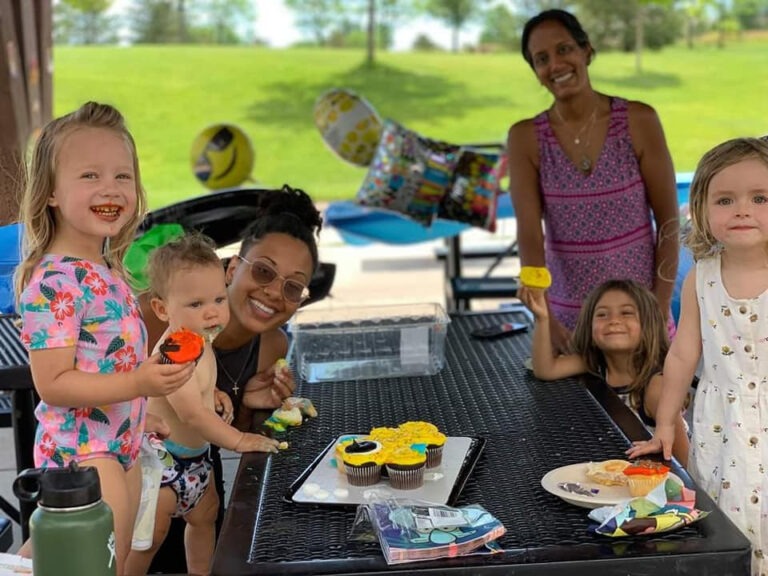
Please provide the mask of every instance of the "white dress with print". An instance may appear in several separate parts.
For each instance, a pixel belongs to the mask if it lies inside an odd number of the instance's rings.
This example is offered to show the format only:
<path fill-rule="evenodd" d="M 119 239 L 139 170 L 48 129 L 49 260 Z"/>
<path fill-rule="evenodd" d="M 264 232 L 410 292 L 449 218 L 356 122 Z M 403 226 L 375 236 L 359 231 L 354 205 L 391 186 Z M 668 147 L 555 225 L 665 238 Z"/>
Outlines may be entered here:
<path fill-rule="evenodd" d="M 752 575 L 768 576 L 768 562 L 763 558 L 768 552 L 768 480 L 765 473 L 768 451 L 768 291 L 753 299 L 732 299 L 721 282 L 720 255 L 698 261 L 696 265 L 696 291 L 700 313 L 703 358 L 702 375 L 696 392 L 689 469 L 696 482 L 713 497 L 720 507 L 753 543 Z"/>

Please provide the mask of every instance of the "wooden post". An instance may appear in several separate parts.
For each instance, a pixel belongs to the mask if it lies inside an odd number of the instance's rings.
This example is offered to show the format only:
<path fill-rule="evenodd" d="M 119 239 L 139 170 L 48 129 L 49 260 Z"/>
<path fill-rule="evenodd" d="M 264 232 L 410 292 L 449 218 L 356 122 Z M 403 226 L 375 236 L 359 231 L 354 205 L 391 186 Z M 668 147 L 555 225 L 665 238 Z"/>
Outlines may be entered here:
<path fill-rule="evenodd" d="M 40 82 L 41 114 L 42 126 L 53 118 L 53 55 L 52 0 L 35 0 L 35 6 L 37 34 L 38 55 L 40 66 Z"/>
<path fill-rule="evenodd" d="M 0 0 L 0 191 L 0 226 L 18 220 L 19 192 L 23 183 L 23 171 L 22 156 L 29 133 L 29 121 L 25 83 L 25 79 L 18 38 L 18 16 L 11 0 Z"/>
<path fill-rule="evenodd" d="M 52 0 L 0 0 L 0 226 L 17 220 L 20 195 L 24 182 L 23 159 L 31 140 L 52 116 L 53 109 L 52 84 Z"/>

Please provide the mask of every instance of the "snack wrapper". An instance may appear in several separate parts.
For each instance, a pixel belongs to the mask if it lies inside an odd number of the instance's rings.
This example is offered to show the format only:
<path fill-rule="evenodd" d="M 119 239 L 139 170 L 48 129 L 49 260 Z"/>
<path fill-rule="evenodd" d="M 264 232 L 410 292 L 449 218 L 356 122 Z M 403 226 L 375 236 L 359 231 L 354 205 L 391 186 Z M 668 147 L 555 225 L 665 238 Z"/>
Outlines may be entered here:
<path fill-rule="evenodd" d="M 709 512 L 695 509 L 695 492 L 671 478 L 666 479 L 644 497 L 637 497 L 612 506 L 607 506 L 594 509 L 589 513 L 589 518 L 597 523 L 588 528 L 598 534 L 613 537 L 619 537 L 654 534 L 674 530 L 691 524 L 707 516 Z"/>
<path fill-rule="evenodd" d="M 495 541 L 506 533 L 506 529 L 500 521 L 479 505 L 470 505 L 457 508 L 435 503 L 395 497 L 384 497 L 372 499 L 359 506 L 351 535 L 351 540 L 371 540 L 371 533 L 379 542 L 388 565 L 447 557 L 454 557 L 472 554 L 486 554 L 502 551 Z"/>

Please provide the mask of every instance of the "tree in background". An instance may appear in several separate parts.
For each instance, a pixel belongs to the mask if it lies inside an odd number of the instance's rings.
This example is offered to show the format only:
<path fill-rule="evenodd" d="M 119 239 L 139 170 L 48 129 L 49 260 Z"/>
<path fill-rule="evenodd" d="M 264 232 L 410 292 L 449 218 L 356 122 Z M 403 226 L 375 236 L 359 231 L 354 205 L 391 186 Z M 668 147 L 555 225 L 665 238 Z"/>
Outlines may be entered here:
<path fill-rule="evenodd" d="M 480 44 L 486 49 L 509 51 L 516 51 L 520 48 L 521 32 L 526 19 L 514 13 L 505 5 L 499 4 L 485 12 L 483 27 L 479 39 Z"/>
<path fill-rule="evenodd" d="M 338 26 L 344 17 L 344 8 L 342 0 L 285 0 L 285 5 L 294 11 L 296 15 L 296 26 L 313 38 L 316 44 L 320 46 L 325 46 L 334 28 Z"/>
<path fill-rule="evenodd" d="M 673 9 L 672 0 L 624 0 L 620 3 L 613 0 L 578 0 L 578 17 L 588 32 L 591 40 L 596 49 L 618 49 L 626 52 L 635 51 L 636 59 L 636 70 L 639 74 L 642 70 L 641 58 L 644 48 L 658 49 L 675 41 L 680 35 L 682 25 L 681 16 Z"/>
<path fill-rule="evenodd" d="M 694 36 L 703 31 L 703 25 L 706 21 L 706 7 L 711 4 L 711 0 L 684 0 L 678 4 L 684 17 L 684 35 L 686 44 L 689 49 L 694 49 Z"/>
<path fill-rule="evenodd" d="M 768 27 L 768 0 L 733 0 L 733 15 L 738 21 L 741 28 L 747 30 L 763 29 Z"/>
<path fill-rule="evenodd" d="M 481 15 L 483 5 L 487 3 L 487 0 L 426 0 L 424 7 L 425 11 L 430 15 L 446 23 L 452 29 L 452 39 L 451 44 L 453 52 L 459 52 L 459 31 L 470 21 L 477 18 Z"/>
<path fill-rule="evenodd" d="M 136 0 L 129 9 L 129 20 L 134 42 L 140 44 L 152 44 L 175 43 L 180 42 L 180 34 L 179 17 L 176 6 L 168 0 Z M 187 28 L 186 23 L 182 26 L 186 33 Z"/>
<path fill-rule="evenodd" d="M 223 44 L 234 44 L 251 41 L 251 25 L 255 18 L 254 8 L 250 0 L 134 0 L 128 10 L 129 20 L 134 42 L 139 44 L 198 43 Z"/>
<path fill-rule="evenodd" d="M 62 0 L 54 5 L 54 39 L 56 43 L 75 44 L 89 44 L 112 43 L 117 42 L 117 30 L 113 19 L 107 13 L 113 4 L 113 0 Z"/>
<path fill-rule="evenodd" d="M 413 13 L 411 0 L 286 0 L 286 5 L 295 12 L 297 26 L 307 34 L 314 38 L 314 43 L 320 46 L 366 48 L 366 63 L 370 66 L 374 66 L 376 49 L 388 49 L 392 45 L 395 25 Z"/>

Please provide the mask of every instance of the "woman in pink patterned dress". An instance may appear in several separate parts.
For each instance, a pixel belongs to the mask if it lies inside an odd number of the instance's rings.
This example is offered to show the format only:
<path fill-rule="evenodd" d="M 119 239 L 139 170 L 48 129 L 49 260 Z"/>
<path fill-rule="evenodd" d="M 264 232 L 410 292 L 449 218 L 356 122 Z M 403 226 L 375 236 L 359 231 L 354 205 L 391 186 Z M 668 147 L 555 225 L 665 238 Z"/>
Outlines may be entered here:
<path fill-rule="evenodd" d="M 21 209 L 25 232 L 24 259 L 16 271 L 19 312 L 23 320 L 22 339 L 27 348 L 34 385 L 41 399 L 35 413 L 38 420 L 34 457 L 37 467 L 64 467 L 74 460 L 98 469 L 103 497 L 114 515 L 116 572 L 123 575 L 141 488 L 141 467 L 135 465 L 145 425 L 146 396 L 168 395 L 186 382 L 193 374 L 194 364 L 160 365 L 158 355 L 146 360 L 146 330 L 140 316 L 139 307 L 123 277 L 122 257 L 144 213 L 146 199 L 140 180 L 135 146 L 119 112 L 110 106 L 89 102 L 71 114 L 52 121 L 44 128 L 35 145 Z"/>
<path fill-rule="evenodd" d="M 521 51 L 542 85 L 555 97 L 551 107 L 533 118 L 523 120 L 510 127 L 508 141 L 510 189 L 518 224 L 518 239 L 522 266 L 548 266 L 554 281 L 547 293 L 553 346 L 556 351 L 566 351 L 584 297 L 595 286 L 608 279 L 632 279 L 653 290 L 663 313 L 668 317 L 678 260 L 679 228 L 674 169 L 657 113 L 648 105 L 598 93 L 592 87 L 587 70 L 596 52 L 576 17 L 561 10 L 548 10 L 531 19 L 524 28 Z"/>

